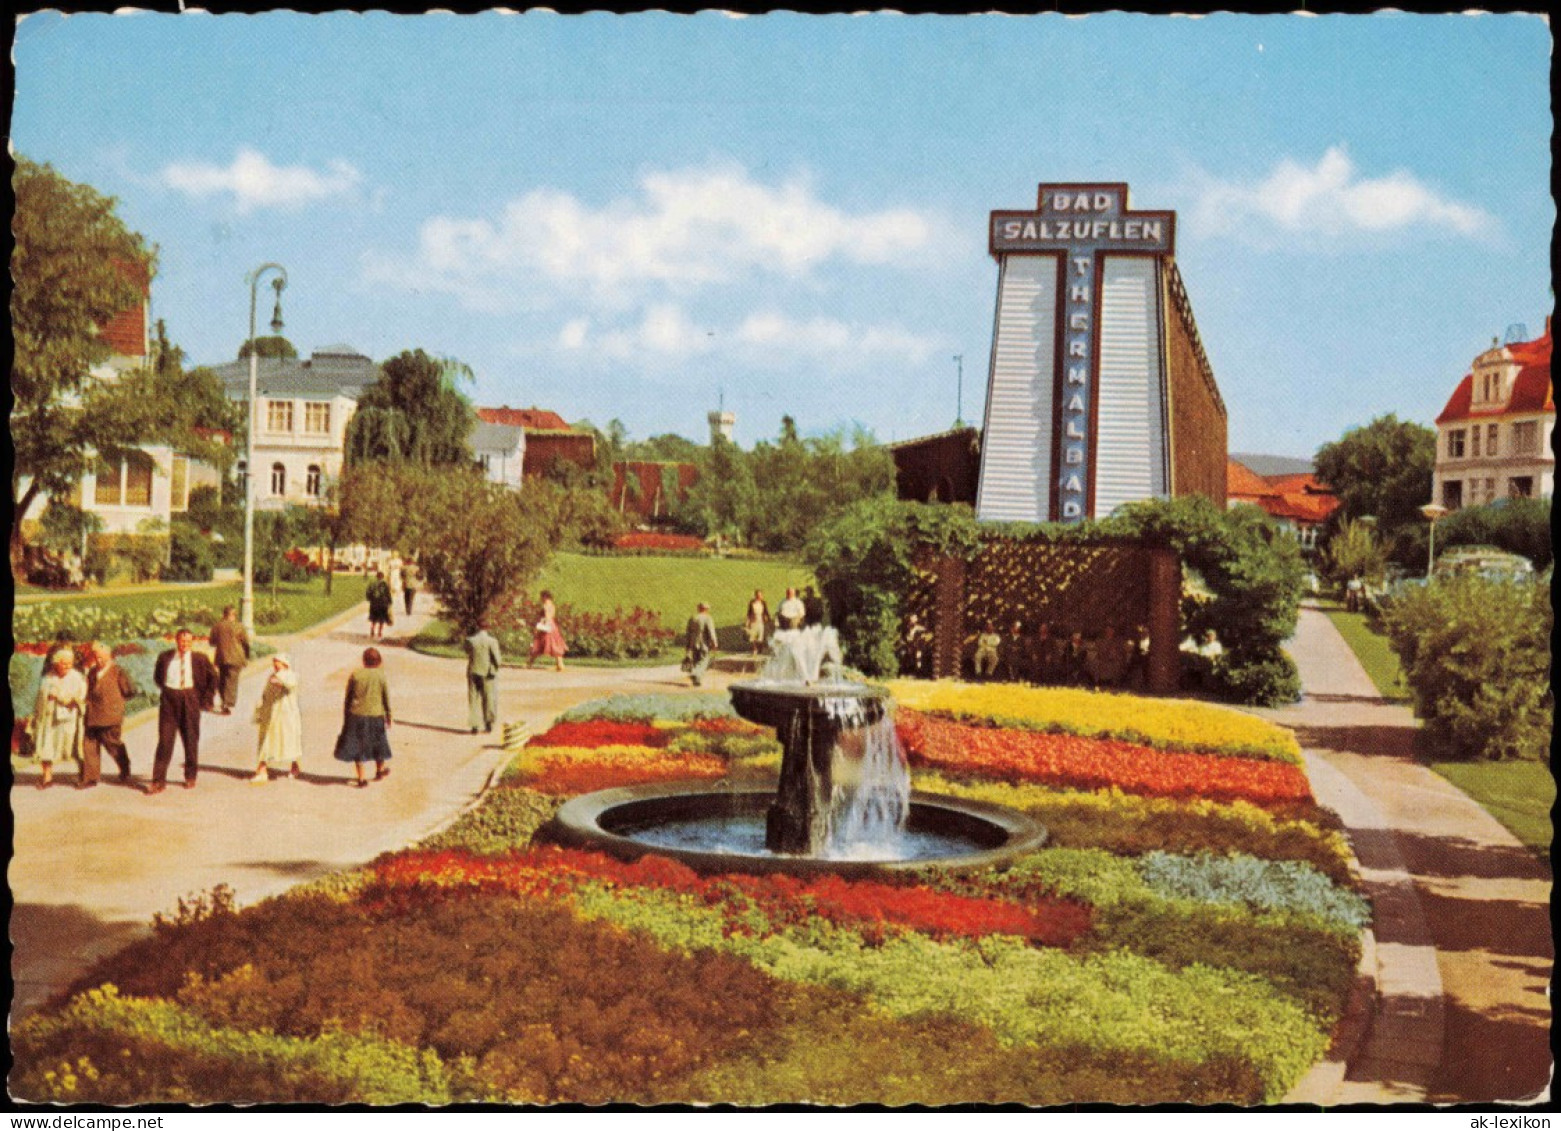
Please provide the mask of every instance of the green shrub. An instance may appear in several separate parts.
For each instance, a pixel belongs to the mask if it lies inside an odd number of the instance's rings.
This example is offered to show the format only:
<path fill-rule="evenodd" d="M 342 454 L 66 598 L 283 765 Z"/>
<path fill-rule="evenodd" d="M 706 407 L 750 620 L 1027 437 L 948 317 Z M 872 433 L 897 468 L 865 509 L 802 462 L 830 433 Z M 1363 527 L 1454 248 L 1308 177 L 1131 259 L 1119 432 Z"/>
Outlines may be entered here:
<path fill-rule="evenodd" d="M 1467 545 L 1492 545 L 1528 558 L 1537 570 L 1542 571 L 1553 565 L 1553 547 L 1551 535 L 1551 504 L 1549 499 L 1505 499 L 1487 505 L 1461 508 L 1437 523 L 1437 546 L 1446 549 Z"/>
<path fill-rule="evenodd" d="M 1216 694 L 1231 701 L 1260 706 L 1279 706 L 1297 701 L 1301 695 L 1301 682 L 1298 670 L 1292 658 L 1282 651 L 1271 648 L 1254 651 L 1243 646 L 1224 653 L 1212 667 L 1207 677 L 1207 684 Z"/>
<path fill-rule="evenodd" d="M 1454 757 L 1473 759 L 1545 759 L 1550 747 L 1554 703 L 1550 685 L 1550 639 L 1553 623 L 1548 580 L 1500 581 L 1467 575 L 1438 578 L 1425 586 L 1407 586 L 1386 603 L 1381 620 L 1413 692 L 1417 714 L 1426 721 L 1428 737 Z"/>
<path fill-rule="evenodd" d="M 161 578 L 166 581 L 209 581 L 213 575 L 214 557 L 210 541 L 195 525 L 177 520 L 171 526 L 168 563 L 161 570 Z"/>

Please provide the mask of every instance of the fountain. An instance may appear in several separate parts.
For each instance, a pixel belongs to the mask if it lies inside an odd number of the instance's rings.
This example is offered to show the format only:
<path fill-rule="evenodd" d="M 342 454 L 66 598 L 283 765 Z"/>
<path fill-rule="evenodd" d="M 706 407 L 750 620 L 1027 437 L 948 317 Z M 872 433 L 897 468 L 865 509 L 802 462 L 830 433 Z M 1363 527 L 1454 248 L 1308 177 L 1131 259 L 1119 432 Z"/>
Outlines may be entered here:
<path fill-rule="evenodd" d="M 775 729 L 785 751 L 776 790 L 716 788 L 701 782 L 604 790 L 571 800 L 562 807 L 553 824 L 553 838 L 631 858 L 650 852 L 670 856 L 701 870 L 861 875 L 920 867 L 971 868 L 998 865 L 1041 846 L 1046 832 L 1030 818 L 1000 806 L 911 792 L 908 769 L 894 732 L 887 690 L 844 678 L 838 637 L 831 627 L 779 630 L 772 640 L 770 657 L 758 678 L 731 685 L 733 707 L 741 717 Z"/>

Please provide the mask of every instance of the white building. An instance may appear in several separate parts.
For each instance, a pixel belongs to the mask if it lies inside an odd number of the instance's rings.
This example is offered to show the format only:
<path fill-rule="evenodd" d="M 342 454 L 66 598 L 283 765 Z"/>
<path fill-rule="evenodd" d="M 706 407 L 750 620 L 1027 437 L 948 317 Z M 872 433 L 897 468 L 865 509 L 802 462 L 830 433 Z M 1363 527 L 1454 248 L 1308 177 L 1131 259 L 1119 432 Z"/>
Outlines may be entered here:
<path fill-rule="evenodd" d="M 327 485 L 342 472 L 346 429 L 364 387 L 378 379 L 380 366 L 350 346 L 338 344 L 317 348 L 308 359 L 259 358 L 254 455 L 258 480 L 257 506 L 278 507 L 291 503 L 309 504 L 318 502 Z M 243 402 L 248 400 L 250 362 L 247 358 L 214 368 L 231 399 Z M 244 459 L 239 460 L 240 470 L 246 470 Z"/>
<path fill-rule="evenodd" d="M 523 427 L 490 422 L 476 419 L 469 437 L 469 444 L 488 481 L 521 490 L 525 449 L 525 431 Z"/>
<path fill-rule="evenodd" d="M 1495 343 L 1475 358 L 1471 372 L 1465 375 L 1437 420 L 1437 455 L 1433 478 L 1433 500 L 1452 510 L 1511 497 L 1549 497 L 1553 495 L 1554 462 L 1550 444 L 1556 418 L 1550 369 L 1551 341 L 1550 320 L 1547 316 L 1543 337 L 1530 341 L 1509 340 L 1505 345 Z"/>

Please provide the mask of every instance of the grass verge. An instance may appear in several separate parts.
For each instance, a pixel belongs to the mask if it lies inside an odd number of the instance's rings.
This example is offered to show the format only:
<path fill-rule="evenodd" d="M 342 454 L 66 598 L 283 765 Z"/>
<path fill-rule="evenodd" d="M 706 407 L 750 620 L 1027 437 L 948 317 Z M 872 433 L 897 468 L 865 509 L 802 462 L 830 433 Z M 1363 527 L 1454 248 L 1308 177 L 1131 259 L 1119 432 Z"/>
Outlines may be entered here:
<path fill-rule="evenodd" d="M 1386 637 L 1371 627 L 1365 614 L 1325 607 L 1324 611 L 1354 652 L 1382 698 L 1397 702 L 1408 702 L 1409 695 L 1398 658 Z"/>
<path fill-rule="evenodd" d="M 1543 854 L 1549 850 L 1554 835 L 1549 812 L 1556 801 L 1556 782 L 1549 768 L 1544 763 L 1524 761 L 1486 762 L 1432 762 L 1430 768 L 1470 796 L 1528 847 Z"/>

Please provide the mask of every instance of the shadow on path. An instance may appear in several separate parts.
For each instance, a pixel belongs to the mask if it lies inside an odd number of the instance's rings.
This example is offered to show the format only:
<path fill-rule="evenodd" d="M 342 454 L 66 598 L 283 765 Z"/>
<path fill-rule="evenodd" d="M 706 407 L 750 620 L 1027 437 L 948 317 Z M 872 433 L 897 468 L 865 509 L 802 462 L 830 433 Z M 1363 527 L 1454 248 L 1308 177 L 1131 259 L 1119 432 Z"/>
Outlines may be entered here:
<path fill-rule="evenodd" d="M 1550 1022 L 1549 1011 L 1512 1006 L 1489 1010 L 1471 1009 L 1451 997 L 1446 1002 L 1444 1017 L 1449 1048 L 1490 1050 L 1485 1056 L 1446 1059 L 1431 1082 L 1428 1098 L 1433 1102 L 1519 1102 L 1536 1097 L 1548 1087 L 1552 1062 L 1547 1040 L 1541 1039 L 1547 1034 Z"/>
<path fill-rule="evenodd" d="M 1416 730 L 1404 726 L 1384 725 L 1320 725 L 1294 722 L 1289 724 L 1295 732 L 1302 747 L 1307 750 L 1352 753 L 1377 758 L 1394 756 L 1413 761 L 1416 751 Z"/>

